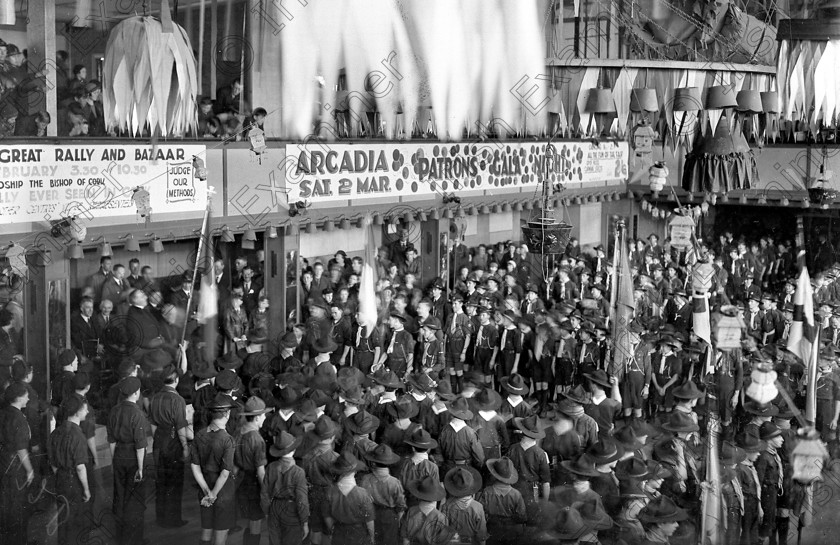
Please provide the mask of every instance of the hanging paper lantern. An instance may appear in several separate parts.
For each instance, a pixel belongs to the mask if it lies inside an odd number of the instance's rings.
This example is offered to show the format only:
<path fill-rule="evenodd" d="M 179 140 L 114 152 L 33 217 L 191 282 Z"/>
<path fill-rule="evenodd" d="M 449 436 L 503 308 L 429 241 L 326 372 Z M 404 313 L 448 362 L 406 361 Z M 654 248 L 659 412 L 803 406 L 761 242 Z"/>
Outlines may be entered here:
<path fill-rule="evenodd" d="M 150 203 L 150 193 L 145 189 L 141 187 L 136 187 L 132 199 L 137 208 L 137 212 L 142 218 L 146 218 L 146 223 L 150 222 L 152 209 Z"/>
<path fill-rule="evenodd" d="M 760 404 L 764 404 L 769 403 L 777 397 L 779 392 L 775 384 L 777 378 L 777 374 L 767 363 L 763 362 L 754 367 L 751 376 L 752 381 L 746 392 L 746 395 Z"/>
<path fill-rule="evenodd" d="M 652 214 L 653 218 L 658 219 L 659 217 L 659 211 L 656 207 L 652 210 Z"/>
<path fill-rule="evenodd" d="M 193 159 L 194 177 L 204 182 L 207 178 L 207 171 L 204 160 L 199 157 L 195 156 Z"/>
<path fill-rule="evenodd" d="M 13 273 L 20 277 L 26 277 L 28 273 L 28 266 L 26 262 L 25 253 L 26 252 L 25 248 L 16 243 L 12 243 L 6 252 L 6 258 L 8 261 Z"/>
<path fill-rule="evenodd" d="M 664 189 L 669 171 L 666 165 L 663 161 L 657 161 L 649 169 L 649 182 L 652 192 L 657 193 L 663 189 Z"/>
<path fill-rule="evenodd" d="M 182 135 L 195 130 L 197 125 L 196 96 L 198 91 L 195 56 L 188 35 L 182 27 L 172 22 L 168 0 L 161 0 L 161 22 L 151 17 L 135 16 L 122 20 L 112 29 L 106 46 L 103 70 L 103 102 L 106 126 L 138 135 L 148 128 L 149 134 L 165 136 Z"/>
<path fill-rule="evenodd" d="M 821 440 L 818 432 L 813 429 L 808 429 L 806 433 L 801 429 L 799 433 L 801 434 L 792 453 L 793 469 L 793 479 L 798 482 L 804 484 L 809 484 L 821 478 L 823 469 L 826 462 L 829 458 L 829 454 L 825 446 Z"/>
<path fill-rule="evenodd" d="M 711 194 L 710 197 L 710 202 L 713 206 L 717 204 L 718 197 L 717 194 Z"/>
<path fill-rule="evenodd" d="M 709 208 L 709 204 L 708 201 L 704 201 L 700 206 L 701 213 L 704 214 L 708 213 Z"/>
<path fill-rule="evenodd" d="M 248 136 L 251 146 L 251 151 L 258 155 L 262 155 L 267 149 L 265 138 L 265 133 L 258 126 L 254 125 L 249 132 Z"/>

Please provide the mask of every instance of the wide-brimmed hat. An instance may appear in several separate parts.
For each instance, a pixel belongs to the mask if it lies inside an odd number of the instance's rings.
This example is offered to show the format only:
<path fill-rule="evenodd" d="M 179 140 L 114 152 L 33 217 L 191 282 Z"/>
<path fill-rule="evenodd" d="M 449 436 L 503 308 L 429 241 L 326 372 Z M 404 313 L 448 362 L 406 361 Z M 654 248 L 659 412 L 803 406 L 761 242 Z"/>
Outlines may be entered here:
<path fill-rule="evenodd" d="M 444 401 L 450 401 L 458 397 L 452 391 L 451 383 L 447 380 L 442 380 L 437 383 L 436 391 L 437 397 Z"/>
<path fill-rule="evenodd" d="M 556 540 L 565 541 L 576 541 L 585 534 L 593 530 L 584 523 L 580 514 L 576 508 L 570 506 L 560 509 L 554 518 L 555 523 L 552 529 L 548 532 L 550 536 Z"/>
<path fill-rule="evenodd" d="M 637 518 L 642 522 L 653 523 L 679 522 L 687 519 L 688 515 L 684 509 L 680 508 L 667 496 L 662 495 L 650 501 L 639 513 Z"/>
<path fill-rule="evenodd" d="M 683 384 L 674 389 L 672 393 L 675 398 L 690 400 L 691 399 L 700 399 L 704 394 L 696 385 L 693 380 L 688 380 Z"/>
<path fill-rule="evenodd" d="M 296 437 L 283 430 L 279 435 L 274 436 L 274 443 L 270 446 L 269 451 L 270 454 L 275 457 L 281 457 L 286 455 L 295 450 L 299 446 L 302 441 L 302 437 Z"/>
<path fill-rule="evenodd" d="M 428 374 L 420 372 L 422 373 L 416 373 L 410 376 L 407 380 L 407 384 L 423 392 L 428 393 L 432 391 L 437 385 L 429 376 Z"/>
<path fill-rule="evenodd" d="M 154 371 L 163 369 L 168 365 L 172 363 L 173 359 L 169 352 L 168 352 L 162 348 L 156 348 L 146 353 L 141 360 L 141 364 L 145 370 Z"/>
<path fill-rule="evenodd" d="M 328 338 L 323 338 L 317 339 L 312 343 L 312 347 L 313 351 L 319 354 L 324 353 L 330 353 L 334 352 L 338 349 L 338 345 L 331 338 L 327 337 Z"/>
<path fill-rule="evenodd" d="M 544 437 L 544 432 L 539 427 L 539 422 L 536 414 L 528 417 L 514 417 L 514 425 L 520 432 L 528 437 L 538 439 Z"/>
<path fill-rule="evenodd" d="M 215 410 L 228 410 L 237 407 L 236 403 L 230 395 L 218 393 L 208 405 L 207 408 L 212 411 Z M 135 377 L 129 377 L 128 379 L 124 379 L 121 383 L 125 383 L 126 381 L 137 378 Z"/>
<path fill-rule="evenodd" d="M 437 447 L 438 445 L 437 441 L 431 437 L 431 436 L 425 429 L 417 427 L 409 436 L 403 439 L 405 444 L 424 450 L 431 450 Z"/>
<path fill-rule="evenodd" d="M 606 436 L 601 438 L 587 449 L 586 452 L 594 461 L 596 465 L 605 465 L 618 460 L 624 455 L 624 448 L 613 438 Z"/>
<path fill-rule="evenodd" d="M 279 342 L 281 348 L 285 348 L 290 349 L 297 348 L 298 344 L 297 338 L 294 333 L 295 332 L 289 331 L 282 336 Z"/>
<path fill-rule="evenodd" d="M 318 418 L 318 407 L 312 398 L 305 398 L 300 401 L 294 412 L 296 416 L 303 421 L 308 423 L 315 422 Z"/>
<path fill-rule="evenodd" d="M 646 478 L 650 475 L 646 462 L 637 456 L 632 457 L 621 461 L 616 465 L 615 474 L 619 479 L 635 479 L 642 480 Z"/>
<path fill-rule="evenodd" d="M 749 413 L 757 416 L 770 417 L 778 415 L 778 407 L 771 403 L 762 404 L 752 400 L 750 400 L 744 403 L 744 410 Z"/>
<path fill-rule="evenodd" d="M 229 352 L 215 360 L 215 365 L 222 369 L 229 370 L 233 370 L 237 369 L 242 366 L 243 360 L 238 356 L 236 352 Z"/>
<path fill-rule="evenodd" d="M 585 526 L 592 531 L 600 531 L 610 529 L 614 524 L 613 520 L 606 512 L 603 508 L 598 509 L 598 503 L 595 498 L 578 501 L 572 503 L 572 507 L 577 509 L 582 519 Z"/>
<path fill-rule="evenodd" d="M 399 455 L 395 454 L 389 445 L 383 443 L 378 445 L 373 449 L 369 451 L 365 454 L 365 458 L 369 461 L 373 463 L 385 466 L 394 465 L 402 459 Z"/>
<path fill-rule="evenodd" d="M 483 388 L 474 395 L 472 399 L 475 409 L 482 411 L 494 411 L 499 409 L 502 403 L 502 399 L 499 393 L 489 388 Z"/>
<path fill-rule="evenodd" d="M 642 480 L 634 478 L 627 478 L 619 480 L 619 495 L 623 498 L 645 498 L 649 496 L 644 490 L 642 484 Z"/>
<path fill-rule="evenodd" d="M 470 420 L 474 417 L 473 413 L 470 409 L 468 402 L 465 398 L 459 397 L 449 404 L 448 405 L 448 409 L 452 417 L 464 420 Z"/>
<path fill-rule="evenodd" d="M 419 411 L 419 407 L 415 399 L 410 395 L 402 395 L 393 402 L 388 404 L 386 410 L 389 415 L 397 419 L 410 419 L 417 415 Z"/>
<path fill-rule="evenodd" d="M 208 379 L 216 376 L 218 372 L 215 366 L 211 364 L 211 362 L 207 361 L 203 358 L 200 357 L 195 359 L 195 361 L 190 362 L 190 367 L 193 377 L 200 379 Z M 137 365 L 132 362 L 132 368 Z"/>
<path fill-rule="evenodd" d="M 612 387 L 609 377 L 605 371 L 598 369 L 591 373 L 584 373 L 584 377 L 597 384 L 602 386 L 607 389 Z"/>
<path fill-rule="evenodd" d="M 395 373 L 387 368 L 383 367 L 369 377 L 378 384 L 390 389 L 397 389 L 403 387 L 403 383 L 399 379 Z"/>
<path fill-rule="evenodd" d="M 515 484 L 518 480 L 518 474 L 514 464 L 508 457 L 503 457 L 496 459 L 491 459 L 486 461 L 486 466 L 489 472 L 494 478 L 500 482 L 508 484 Z"/>
<path fill-rule="evenodd" d="M 234 371 L 230 370 L 222 370 L 216 377 L 215 384 L 218 390 L 236 390 L 242 385 L 241 381 Z"/>
<path fill-rule="evenodd" d="M 483 481 L 479 472 L 471 466 L 465 465 L 456 465 L 445 474 L 444 481 L 444 485 L 447 492 L 452 496 L 458 498 L 474 494 L 480 490 L 483 485 Z"/>
<path fill-rule="evenodd" d="M 431 316 L 426 319 L 426 320 L 419 324 L 421 328 L 426 328 L 433 331 L 438 331 L 442 329 L 441 321 L 437 317 Z"/>
<path fill-rule="evenodd" d="M 316 422 L 314 427 L 313 432 L 319 439 L 324 440 L 335 436 L 338 430 L 337 426 L 329 416 L 325 415 L 321 415 Z"/>
<path fill-rule="evenodd" d="M 276 389 L 274 393 L 275 403 L 276 407 L 280 409 L 289 409 L 295 407 L 299 401 L 299 397 L 295 389 L 290 387 Z"/>
<path fill-rule="evenodd" d="M 353 435 L 365 435 L 373 432 L 378 429 L 380 423 L 380 419 L 364 410 L 362 410 L 352 415 L 345 420 L 345 426 Z"/>
<path fill-rule="evenodd" d="M 657 479 L 667 479 L 673 475 L 673 471 L 666 465 L 658 461 L 652 460 L 647 460 L 646 462 L 649 474 L 647 478 L 648 480 Z"/>
<path fill-rule="evenodd" d="M 251 396 L 245 403 L 244 410 L 241 414 L 244 416 L 253 416 L 270 413 L 273 409 L 266 407 L 266 403 L 261 398 L 256 396 Z"/>
<path fill-rule="evenodd" d="M 595 468 L 596 463 L 594 459 L 588 454 L 584 453 L 576 458 L 575 460 L 566 460 L 561 462 L 561 466 L 567 471 L 578 476 L 591 477 L 599 476 L 599 472 Z"/>
<path fill-rule="evenodd" d="M 578 416 L 584 413 L 584 410 L 582 405 L 568 399 L 561 399 L 556 405 L 556 414 L 553 419 L 558 419 L 561 414 L 570 417 Z"/>
<path fill-rule="evenodd" d="M 429 475 L 421 479 L 409 482 L 407 488 L 410 493 L 418 499 L 422 501 L 439 501 L 445 498 L 446 494 L 444 487 L 436 477 Z"/>
<path fill-rule="evenodd" d="M 590 396 L 581 385 L 579 385 L 563 395 L 564 398 L 578 404 L 583 405 L 590 403 Z"/>
<path fill-rule="evenodd" d="M 782 435 L 782 431 L 775 423 L 771 422 L 765 422 L 760 425 L 759 431 L 759 436 L 762 441 L 769 441 L 769 440 Z"/>
<path fill-rule="evenodd" d="M 344 400 L 345 402 L 350 403 L 354 405 L 361 405 L 364 401 L 364 397 L 360 386 L 355 383 L 351 383 L 349 387 L 340 391 L 340 395 Z"/>
<path fill-rule="evenodd" d="M 514 373 L 508 377 L 503 377 L 500 382 L 503 389 L 512 394 L 517 395 L 523 395 L 528 393 L 529 389 L 522 376 L 518 373 Z"/>
<path fill-rule="evenodd" d="M 724 441 L 721 445 L 720 461 L 726 465 L 734 465 L 746 460 L 747 455 L 745 450 L 728 441 Z"/>
<path fill-rule="evenodd" d="M 689 415 L 683 412 L 675 411 L 670 414 L 669 420 L 662 425 L 662 428 L 668 431 L 679 433 L 687 433 L 699 431 L 699 427 Z"/>
<path fill-rule="evenodd" d="M 345 449 L 332 464 L 330 468 L 331 472 L 336 475 L 342 475 L 355 472 L 360 471 L 366 468 L 365 464 L 354 456 L 350 450 Z"/>
<path fill-rule="evenodd" d="M 613 436 L 615 440 L 619 442 L 625 451 L 634 451 L 643 447 L 645 443 L 641 440 L 632 426 L 626 425 L 614 432 Z"/>

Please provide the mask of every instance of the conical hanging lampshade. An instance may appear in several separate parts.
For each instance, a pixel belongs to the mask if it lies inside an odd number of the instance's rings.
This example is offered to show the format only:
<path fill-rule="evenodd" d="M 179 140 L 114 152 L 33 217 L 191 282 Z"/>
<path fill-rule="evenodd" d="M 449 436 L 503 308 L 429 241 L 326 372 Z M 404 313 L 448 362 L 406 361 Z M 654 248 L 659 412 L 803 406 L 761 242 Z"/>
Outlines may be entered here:
<path fill-rule="evenodd" d="M 760 93 L 762 105 L 762 111 L 768 113 L 779 113 L 779 96 L 778 92 L 774 91 L 767 92 L 762 92 Z"/>
<path fill-rule="evenodd" d="M 100 248 L 100 256 L 103 257 L 109 257 L 113 255 L 110 243 L 108 243 L 106 239 L 101 245 Z"/>
<path fill-rule="evenodd" d="M 635 88 L 631 90 L 630 103 L 630 111 L 635 112 L 655 112 L 659 110 L 658 97 L 655 89 L 643 88 Z"/>
<path fill-rule="evenodd" d="M 589 113 L 596 113 L 603 114 L 616 112 L 615 103 L 611 89 L 599 88 L 592 88 L 589 92 L 586 104 L 585 111 Z"/>
<path fill-rule="evenodd" d="M 706 97 L 705 108 L 708 110 L 714 110 L 719 109 L 734 108 L 738 106 L 736 99 L 736 95 L 731 85 L 720 85 L 708 88 Z"/>
<path fill-rule="evenodd" d="M 135 239 L 133 235 L 129 235 L 129 236 L 126 240 L 125 246 L 125 250 L 131 252 L 139 252 L 140 250 L 139 242 Z"/>
<path fill-rule="evenodd" d="M 229 227 L 225 226 L 222 229 L 221 241 L 224 242 L 230 243 L 235 241 L 235 238 Z"/>
<path fill-rule="evenodd" d="M 700 88 L 696 87 L 686 87 L 684 88 L 678 88 L 674 89 L 674 105 L 673 110 L 678 112 L 695 111 L 702 109 L 701 92 Z"/>
<path fill-rule="evenodd" d="M 760 92 L 749 90 L 742 90 L 737 93 L 736 100 L 739 111 L 755 114 L 763 112 L 763 105 Z"/>
<path fill-rule="evenodd" d="M 162 253 L 163 251 L 163 246 L 162 241 L 158 238 L 154 238 L 151 242 L 151 248 L 154 253 Z"/>
<path fill-rule="evenodd" d="M 68 259 L 84 259 L 84 254 L 82 246 L 79 244 L 74 242 L 74 243 L 68 246 Z"/>

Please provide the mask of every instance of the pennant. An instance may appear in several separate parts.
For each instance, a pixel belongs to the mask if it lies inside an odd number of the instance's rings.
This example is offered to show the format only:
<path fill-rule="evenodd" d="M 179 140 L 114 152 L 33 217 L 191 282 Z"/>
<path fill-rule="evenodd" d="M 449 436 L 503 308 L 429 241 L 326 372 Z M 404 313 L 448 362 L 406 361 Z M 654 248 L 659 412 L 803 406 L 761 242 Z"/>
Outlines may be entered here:
<path fill-rule="evenodd" d="M 580 118 L 579 130 L 585 135 L 588 135 L 591 120 L 593 115 L 585 111 L 590 89 L 596 88 L 599 79 L 600 69 L 598 68 L 589 67 L 585 71 L 576 103 Z"/>
<path fill-rule="evenodd" d="M 787 345 L 788 350 L 798 355 L 807 366 L 806 370 L 808 378 L 808 401 L 815 403 L 814 397 L 811 393 L 816 379 L 816 360 L 812 361 L 812 352 L 815 356 L 819 349 L 815 342 L 817 331 L 814 316 L 814 308 L 813 291 L 807 269 L 804 266 L 797 282 L 797 286 L 794 296 L 794 314 L 789 333 Z M 815 416 L 815 404 L 810 418 L 808 415 L 812 408 L 810 403 L 806 403 L 806 418 L 812 421 Z"/>
<path fill-rule="evenodd" d="M 366 336 L 370 336 L 377 323 L 378 315 L 377 311 L 375 287 L 375 271 L 374 267 L 376 254 L 373 230 L 372 219 L 368 216 L 363 221 L 365 232 L 365 251 L 364 264 L 360 281 L 359 296 L 359 305 L 360 323 L 366 327 Z"/>
<path fill-rule="evenodd" d="M 203 326 L 205 358 L 204 362 L 214 362 L 217 356 L 216 351 L 218 331 L 218 288 L 216 284 L 216 277 L 213 265 L 215 260 L 213 251 L 211 229 L 211 216 L 208 204 L 208 209 L 205 214 L 199 246 L 198 257 L 196 261 L 196 267 L 203 271 L 196 315 L 196 321 Z"/>
<path fill-rule="evenodd" d="M 699 294 L 695 293 L 693 296 L 693 331 L 697 336 L 711 346 L 711 333 L 710 316 L 708 300 L 708 294 Z"/>
<path fill-rule="evenodd" d="M 627 134 L 628 120 L 630 112 L 630 94 L 637 74 L 640 70 L 633 68 L 623 68 L 620 73 L 615 83 L 613 90 L 617 115 L 616 120 L 618 124 L 618 135 L 621 139 Z"/>

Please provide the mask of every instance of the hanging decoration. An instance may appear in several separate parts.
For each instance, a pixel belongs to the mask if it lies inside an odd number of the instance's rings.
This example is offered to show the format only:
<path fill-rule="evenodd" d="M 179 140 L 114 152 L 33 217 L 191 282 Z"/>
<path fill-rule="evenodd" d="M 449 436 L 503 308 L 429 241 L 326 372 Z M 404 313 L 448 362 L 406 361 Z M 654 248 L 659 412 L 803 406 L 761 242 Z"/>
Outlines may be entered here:
<path fill-rule="evenodd" d="M 150 223 L 152 209 L 150 203 L 150 194 L 146 189 L 141 186 L 139 186 L 134 189 L 132 199 L 137 209 L 137 213 L 141 218 L 145 218 L 145 224 L 147 228 Z"/>
<path fill-rule="evenodd" d="M 28 267 L 25 256 L 26 252 L 24 247 L 16 243 L 12 243 L 6 251 L 5 256 L 13 273 L 22 278 L 26 278 L 28 275 Z"/>
<path fill-rule="evenodd" d="M 198 91 L 195 60 L 191 43 L 184 29 L 172 22 L 168 0 L 161 0 L 161 22 L 149 16 L 134 16 L 123 20 L 112 29 L 107 43 L 103 68 L 103 102 L 106 126 L 136 135 L 146 131 L 151 135 L 178 136 L 195 130 L 197 125 L 197 110 L 196 95 Z"/>
<path fill-rule="evenodd" d="M 0 25 L 16 25 L 16 19 L 15 0 L 0 0 Z"/>

